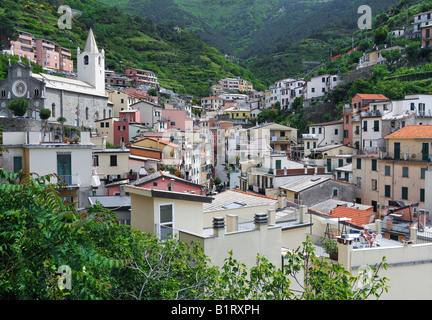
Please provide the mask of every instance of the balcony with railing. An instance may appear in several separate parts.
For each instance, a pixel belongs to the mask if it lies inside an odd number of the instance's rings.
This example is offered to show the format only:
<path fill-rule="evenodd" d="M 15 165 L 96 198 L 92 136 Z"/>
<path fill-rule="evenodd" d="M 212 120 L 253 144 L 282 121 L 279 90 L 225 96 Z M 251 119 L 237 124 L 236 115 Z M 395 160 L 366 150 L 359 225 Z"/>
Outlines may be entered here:
<path fill-rule="evenodd" d="M 430 162 L 430 155 L 427 153 L 401 153 L 381 152 L 380 155 L 380 159 L 385 160 L 402 160 L 406 161 L 425 162 Z"/>
<path fill-rule="evenodd" d="M 382 113 L 379 111 L 364 111 L 366 112 L 362 112 L 361 116 L 364 118 L 378 117 L 382 117 Z"/>
<path fill-rule="evenodd" d="M 77 187 L 77 188 L 81 186 L 81 183 L 80 178 L 78 174 L 66 175 L 59 174 L 58 177 L 58 182 L 63 184 L 68 188 L 72 188 Z"/>
<path fill-rule="evenodd" d="M 318 140 L 318 135 L 316 134 L 302 134 L 302 139 L 309 139 Z"/>

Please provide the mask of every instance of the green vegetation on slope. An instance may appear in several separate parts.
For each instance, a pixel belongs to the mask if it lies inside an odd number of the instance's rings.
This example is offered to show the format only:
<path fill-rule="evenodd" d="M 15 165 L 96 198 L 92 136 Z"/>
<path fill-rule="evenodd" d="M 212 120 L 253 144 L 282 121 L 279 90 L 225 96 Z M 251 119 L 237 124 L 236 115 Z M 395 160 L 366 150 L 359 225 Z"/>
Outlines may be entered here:
<path fill-rule="evenodd" d="M 235 1 L 218 0 L 100 0 L 101 2 L 118 7 L 121 10 L 133 14 L 148 17 L 155 21 L 172 21 L 176 24 L 198 35 L 205 42 L 228 54 L 234 55 L 242 60 L 241 65 L 253 71 L 259 80 L 267 85 L 276 79 L 286 78 L 309 71 L 314 65 L 302 64 L 302 60 L 310 61 L 321 60 L 326 61 L 330 56 L 331 41 L 353 34 L 357 29 L 357 22 L 360 17 L 357 9 L 362 5 L 370 5 L 375 15 L 398 1 L 396 0 L 384 0 L 380 1 L 364 0 L 242 0 Z M 315 39 L 318 44 L 314 46 L 309 44 L 307 50 L 304 50 L 304 40 L 309 38 Z"/>
<path fill-rule="evenodd" d="M 15 16 L 15 25 L 17 29 L 31 32 L 34 36 L 49 39 L 71 50 L 75 58 L 78 45 L 83 49 L 90 27 L 94 31 L 99 48 L 104 48 L 106 52 L 106 68 L 120 72 L 129 66 L 152 70 L 156 73 L 162 86 L 173 90 L 179 93 L 186 93 L 198 96 L 208 96 L 210 84 L 222 78 L 238 76 L 253 82 L 255 86 L 262 87 L 251 72 L 235 64 L 214 48 L 207 45 L 191 34 L 185 31 L 178 32 L 173 29 L 174 25 L 170 23 L 155 24 L 149 19 L 129 15 L 121 12 L 115 8 L 105 6 L 94 0 L 68 1 L 61 1 L 73 9 L 83 12 L 72 20 L 72 30 L 58 28 L 57 23 L 60 16 L 57 12 L 59 1 L 33 1 L 27 0 L 11 1 L 5 0 L 0 3 L 0 15 Z M 0 65 L 0 72 L 4 70 L 6 66 Z"/>

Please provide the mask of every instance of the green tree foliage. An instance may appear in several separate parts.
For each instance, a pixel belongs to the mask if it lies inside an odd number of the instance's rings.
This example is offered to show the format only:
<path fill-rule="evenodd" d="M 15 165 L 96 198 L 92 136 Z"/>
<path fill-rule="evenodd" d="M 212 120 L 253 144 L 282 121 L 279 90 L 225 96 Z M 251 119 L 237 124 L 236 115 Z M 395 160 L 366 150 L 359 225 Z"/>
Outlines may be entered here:
<path fill-rule="evenodd" d="M 18 37 L 18 33 L 15 26 L 16 20 L 16 16 L 9 12 L 4 13 L 6 12 L 1 13 L 0 11 L 0 49 L 9 49 L 10 44 L 10 40 L 16 40 Z"/>
<path fill-rule="evenodd" d="M 287 254 L 283 269 L 278 269 L 263 257 L 257 256 L 257 266 L 248 269 L 230 254 L 221 268 L 212 266 L 199 245 L 185 243 L 174 239 L 162 241 L 151 234 L 144 234 L 128 227 L 118 225 L 116 215 L 97 204 L 77 213 L 74 204 L 63 202 L 59 196 L 60 185 L 52 181 L 57 175 L 35 177 L 24 171 L 13 173 L 0 169 L 0 296 L 2 300 L 68 299 L 72 300 L 163 299 L 305 299 L 364 299 L 370 297 L 379 297 L 386 288 L 387 279 L 378 277 L 379 268 L 386 266 L 384 261 L 371 268 L 372 276 L 358 285 L 364 276 L 353 277 L 339 265 L 315 256 L 314 249 L 309 241 L 304 242 L 303 247 Z M 60 266 L 70 266 L 71 281 L 63 281 Z M 303 288 L 297 292 L 290 286 L 293 279 L 301 283 Z M 306 281 L 300 281 L 304 272 Z"/>
<path fill-rule="evenodd" d="M 374 30 L 374 43 L 378 45 L 383 43 L 387 38 L 388 33 L 388 29 L 386 27 L 382 26 Z"/>
<path fill-rule="evenodd" d="M 13 100 L 8 103 L 7 108 L 11 110 L 15 116 L 19 117 L 23 117 L 26 113 L 27 112 L 29 103 L 24 99 L 22 98 L 14 100 Z"/>
<path fill-rule="evenodd" d="M 49 119 L 49 118 L 51 115 L 51 110 L 46 108 L 42 109 L 41 109 L 39 113 L 40 119 L 45 120 Z"/>

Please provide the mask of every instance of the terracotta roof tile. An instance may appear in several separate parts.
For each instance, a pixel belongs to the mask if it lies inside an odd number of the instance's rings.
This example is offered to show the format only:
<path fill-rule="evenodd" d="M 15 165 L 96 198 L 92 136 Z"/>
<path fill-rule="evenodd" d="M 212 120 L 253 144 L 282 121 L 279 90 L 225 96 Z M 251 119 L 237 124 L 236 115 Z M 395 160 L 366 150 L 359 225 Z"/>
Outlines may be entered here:
<path fill-rule="evenodd" d="M 391 100 L 385 96 L 381 94 L 356 94 L 360 97 L 365 100 Z"/>
<path fill-rule="evenodd" d="M 385 137 L 386 138 L 432 138 L 432 125 L 408 125 L 400 129 Z"/>
<path fill-rule="evenodd" d="M 370 216 L 375 214 L 369 210 L 362 210 L 353 208 L 349 208 L 344 206 L 339 206 L 331 211 L 328 215 L 332 217 L 345 218 L 351 218 L 350 224 L 361 227 L 366 224 L 370 224 Z"/>

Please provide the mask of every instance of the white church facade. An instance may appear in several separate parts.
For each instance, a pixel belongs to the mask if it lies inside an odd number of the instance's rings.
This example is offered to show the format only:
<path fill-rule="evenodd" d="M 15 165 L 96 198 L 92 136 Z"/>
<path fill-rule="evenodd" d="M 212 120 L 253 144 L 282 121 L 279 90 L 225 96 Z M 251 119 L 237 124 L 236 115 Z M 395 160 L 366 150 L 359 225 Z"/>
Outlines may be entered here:
<path fill-rule="evenodd" d="M 9 64 L 7 78 L 0 82 L 0 116 L 13 118 L 13 113 L 6 107 L 9 102 L 16 99 L 23 98 L 29 102 L 29 108 L 25 117 L 39 120 L 39 110 L 43 108 L 51 110 L 50 122 L 56 122 L 59 117 L 66 118 L 65 125 L 95 129 L 95 121 L 113 116 L 113 106 L 105 92 L 105 52 L 98 49 L 93 32 L 90 28 L 85 47 L 82 52 L 78 47 L 77 54 L 77 79 L 73 79 L 40 73 L 32 74 L 32 67 L 19 61 L 13 65 Z"/>

